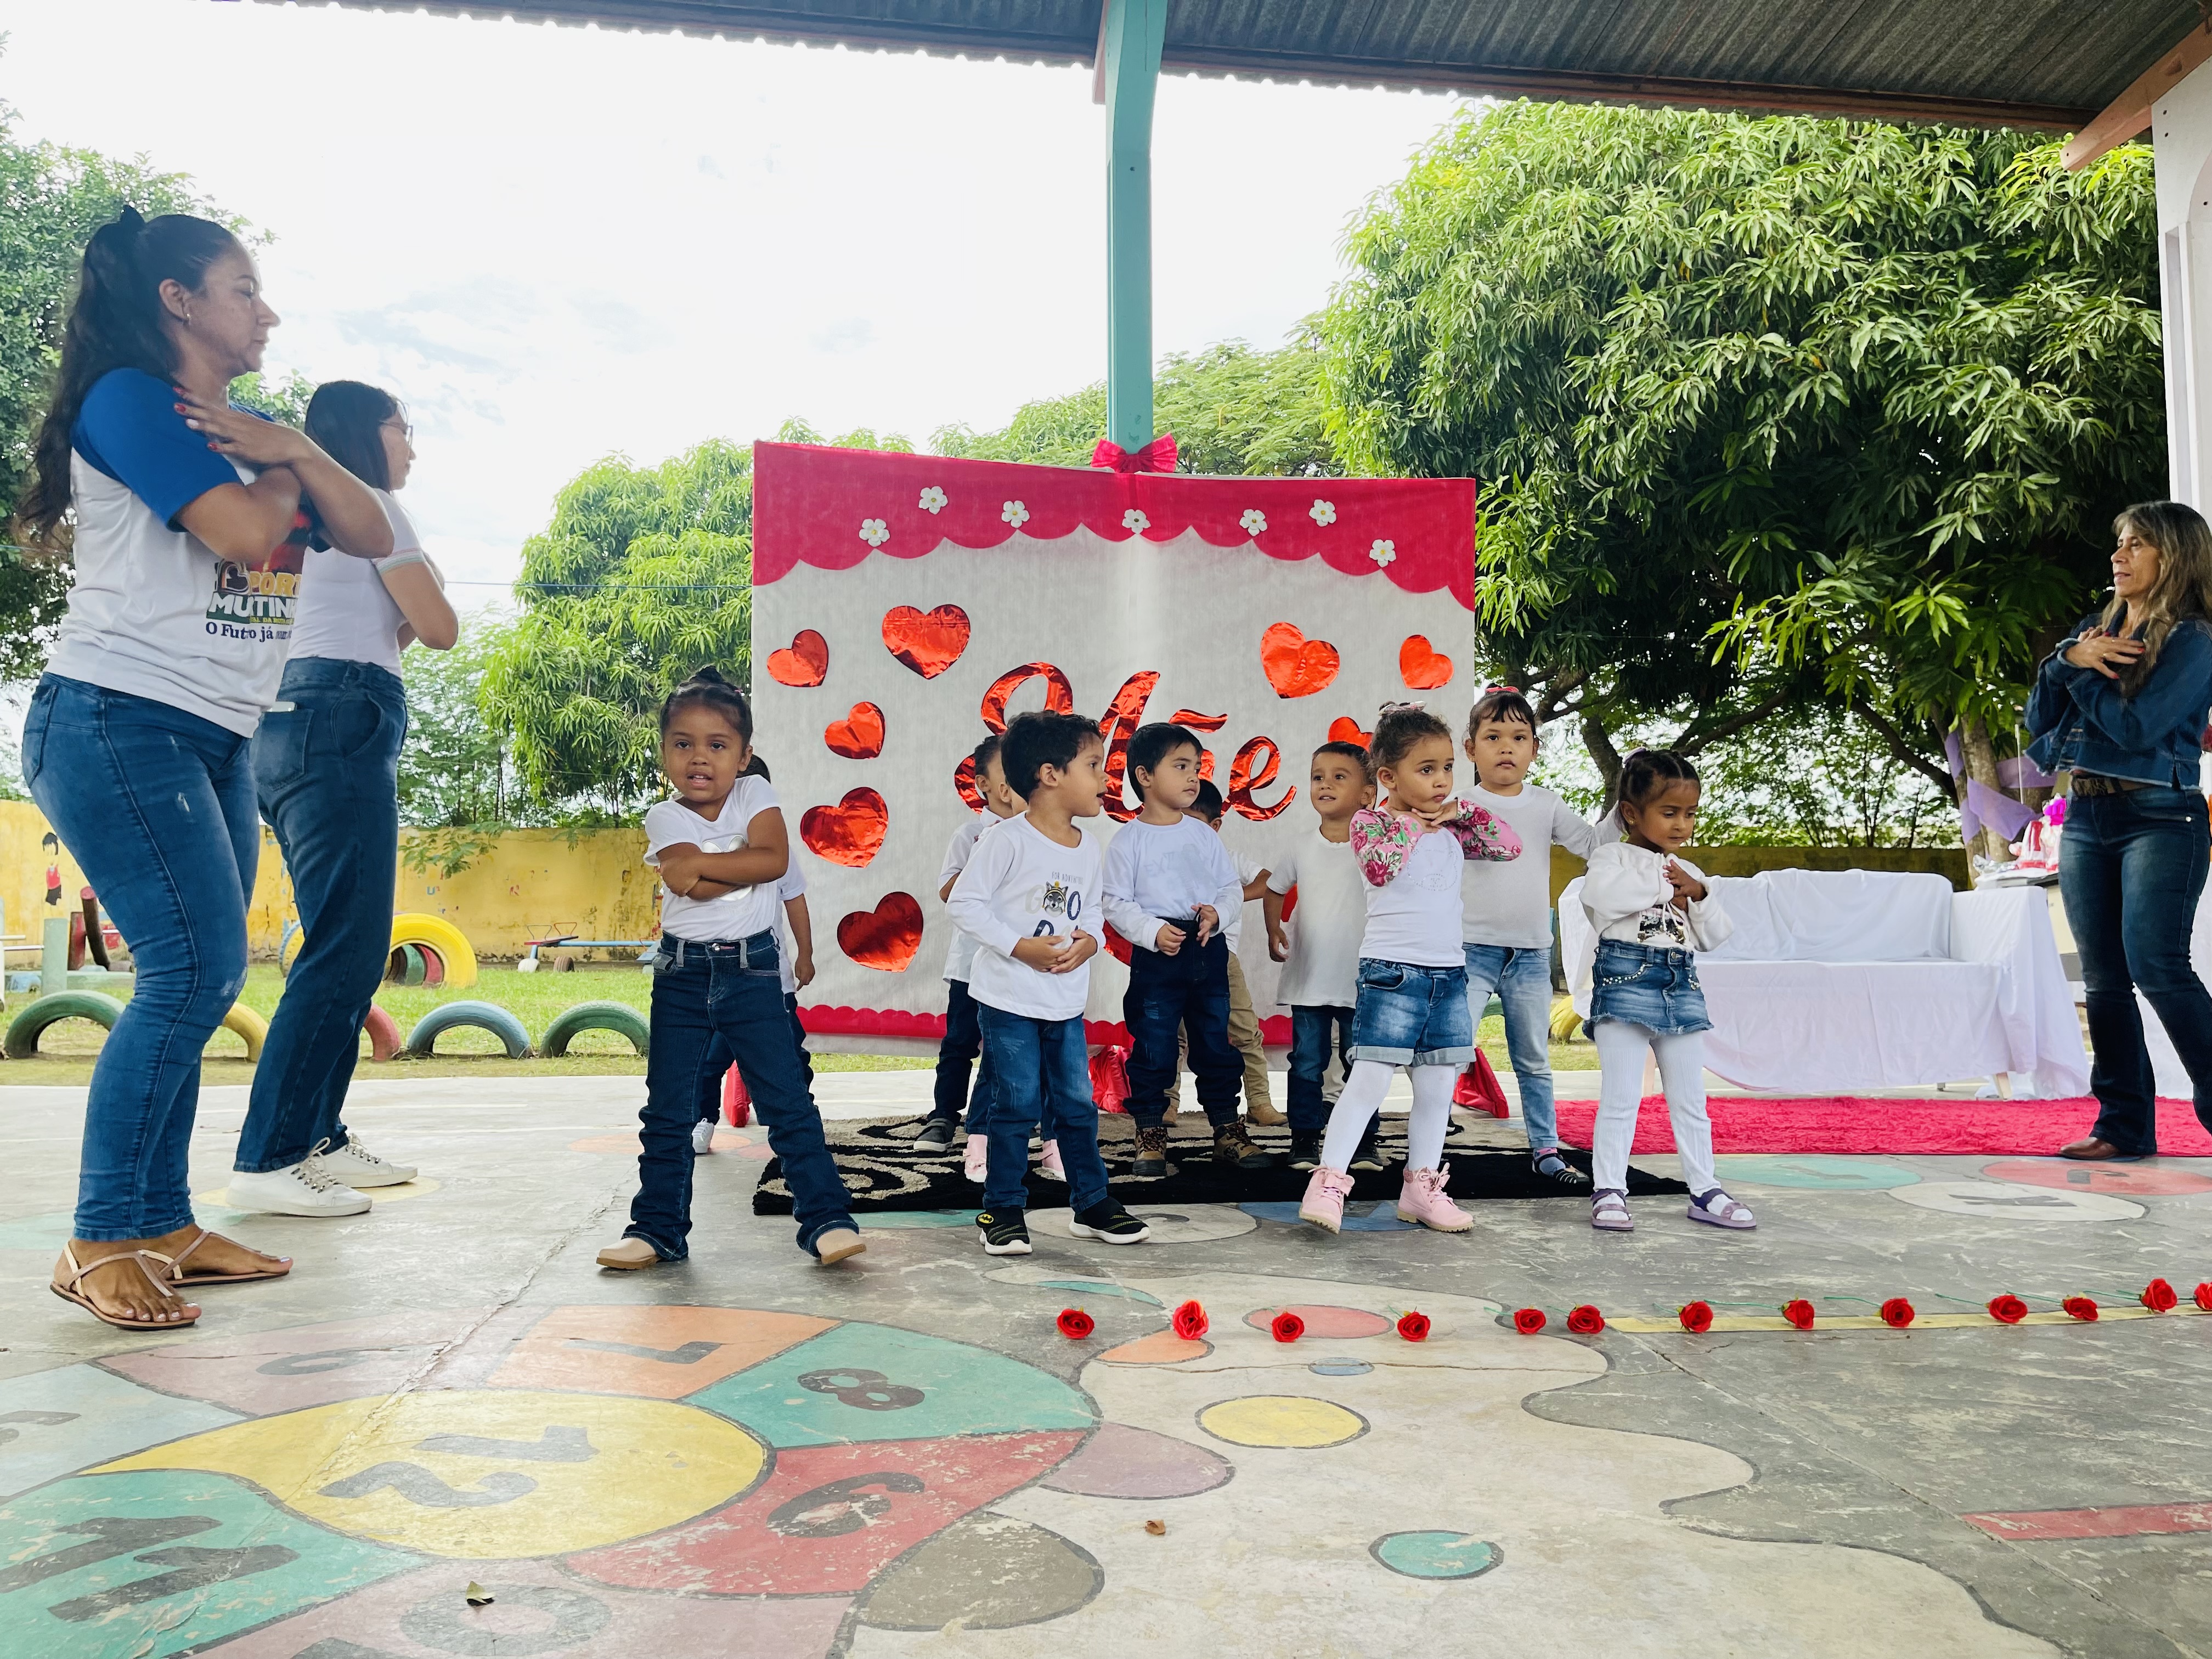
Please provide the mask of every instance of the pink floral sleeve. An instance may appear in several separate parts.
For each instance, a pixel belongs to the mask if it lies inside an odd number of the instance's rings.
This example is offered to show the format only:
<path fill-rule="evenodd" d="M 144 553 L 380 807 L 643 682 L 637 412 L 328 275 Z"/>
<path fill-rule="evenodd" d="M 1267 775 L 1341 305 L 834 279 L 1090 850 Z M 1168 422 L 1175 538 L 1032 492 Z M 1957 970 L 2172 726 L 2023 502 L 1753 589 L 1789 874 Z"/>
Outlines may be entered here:
<path fill-rule="evenodd" d="M 1365 881 L 1371 886 L 1382 887 L 1401 873 L 1416 838 L 1397 815 L 1374 808 L 1363 808 L 1353 815 L 1349 827 L 1352 849 Z"/>
<path fill-rule="evenodd" d="M 1462 800 L 1460 816 L 1439 827 L 1459 839 L 1464 859 L 1472 861 L 1507 861 L 1517 858 L 1524 848 L 1512 827 L 1477 804 Z"/>

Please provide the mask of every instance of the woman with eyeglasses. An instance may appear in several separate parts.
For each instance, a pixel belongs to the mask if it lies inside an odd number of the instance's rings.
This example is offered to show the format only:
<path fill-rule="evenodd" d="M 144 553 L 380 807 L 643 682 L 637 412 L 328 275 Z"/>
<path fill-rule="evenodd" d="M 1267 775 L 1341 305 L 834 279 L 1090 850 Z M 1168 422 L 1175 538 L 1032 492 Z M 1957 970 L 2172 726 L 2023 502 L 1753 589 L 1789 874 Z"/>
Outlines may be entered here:
<path fill-rule="evenodd" d="M 278 696 L 253 738 L 252 764 L 259 812 L 277 836 L 293 887 L 305 942 L 288 975 L 258 1066 L 227 1200 L 236 1209 L 313 1218 L 359 1214 L 371 1206 L 359 1189 L 409 1182 L 416 1170 L 373 1154 L 340 1121 L 364 1022 L 389 954 L 397 856 L 397 761 L 409 722 L 399 659 L 410 641 L 443 651 L 455 644 L 459 627 L 439 574 L 392 493 L 404 486 L 414 459 L 410 427 L 398 401 L 380 388 L 343 380 L 322 385 L 308 405 L 306 432 L 324 451 L 371 488 L 392 525 L 392 553 L 373 562 L 312 546 L 305 556 L 301 605 Z"/>

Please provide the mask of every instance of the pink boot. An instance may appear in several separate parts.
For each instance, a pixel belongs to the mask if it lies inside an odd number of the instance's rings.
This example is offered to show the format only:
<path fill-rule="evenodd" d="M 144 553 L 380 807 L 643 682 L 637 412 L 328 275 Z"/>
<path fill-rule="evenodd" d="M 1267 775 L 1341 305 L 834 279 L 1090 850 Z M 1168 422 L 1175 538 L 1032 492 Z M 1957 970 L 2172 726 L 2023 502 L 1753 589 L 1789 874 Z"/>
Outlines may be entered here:
<path fill-rule="evenodd" d="M 1300 1218 L 1334 1234 L 1340 1233 L 1344 1204 L 1353 1186 L 1348 1173 L 1318 1165 L 1314 1170 L 1300 1206 Z"/>
<path fill-rule="evenodd" d="M 1407 1170 L 1397 1207 L 1398 1219 L 1446 1232 L 1462 1232 L 1473 1230 L 1473 1218 L 1449 1198 L 1444 1191 L 1449 1164 L 1434 1170 Z"/>

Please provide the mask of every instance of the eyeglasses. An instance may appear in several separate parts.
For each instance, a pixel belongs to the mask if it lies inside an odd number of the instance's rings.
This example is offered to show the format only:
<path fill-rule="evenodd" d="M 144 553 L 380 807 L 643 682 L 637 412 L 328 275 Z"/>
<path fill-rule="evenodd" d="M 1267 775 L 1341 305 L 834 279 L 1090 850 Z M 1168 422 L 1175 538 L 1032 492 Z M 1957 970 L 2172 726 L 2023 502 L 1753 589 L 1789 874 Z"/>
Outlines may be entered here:
<path fill-rule="evenodd" d="M 394 429 L 405 440 L 411 442 L 413 433 L 411 423 L 395 417 L 382 423 L 386 428 Z"/>

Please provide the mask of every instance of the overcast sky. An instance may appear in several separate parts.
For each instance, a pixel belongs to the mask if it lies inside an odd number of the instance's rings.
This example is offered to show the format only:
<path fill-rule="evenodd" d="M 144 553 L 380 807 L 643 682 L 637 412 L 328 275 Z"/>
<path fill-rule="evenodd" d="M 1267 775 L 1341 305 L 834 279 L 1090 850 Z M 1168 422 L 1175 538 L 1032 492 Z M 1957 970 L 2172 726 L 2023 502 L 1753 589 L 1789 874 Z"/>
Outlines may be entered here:
<path fill-rule="evenodd" d="M 219 0 L 0 0 L 0 95 L 18 112 L 17 136 L 149 158 L 277 238 L 261 257 L 269 298 L 283 316 L 269 366 L 387 385 L 410 404 L 421 455 L 408 502 L 468 603 L 496 598 L 565 479 L 611 452 L 653 462 L 710 436 L 750 441 L 796 415 L 830 434 L 863 425 L 923 442 L 940 424 L 1001 425 L 1024 400 L 1069 392 L 1103 376 L 1103 121 L 1086 70 Z M 1346 220 L 1454 111 L 1447 97 L 1170 78 L 1160 85 L 1155 135 L 1156 347 L 1168 352 L 1234 337 L 1271 345 L 1327 297 Z"/>

